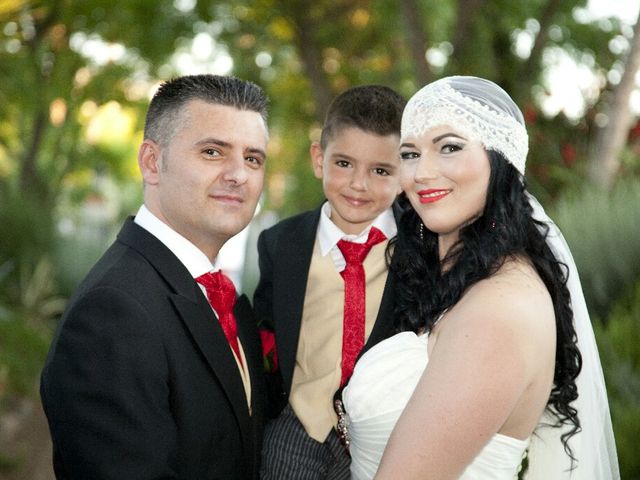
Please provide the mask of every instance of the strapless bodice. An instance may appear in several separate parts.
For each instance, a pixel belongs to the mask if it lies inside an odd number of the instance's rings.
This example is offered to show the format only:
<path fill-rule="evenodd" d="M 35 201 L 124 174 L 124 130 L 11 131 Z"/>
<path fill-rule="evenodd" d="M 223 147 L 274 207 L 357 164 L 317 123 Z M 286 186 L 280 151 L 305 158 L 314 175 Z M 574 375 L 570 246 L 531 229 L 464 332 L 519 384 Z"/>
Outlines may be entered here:
<path fill-rule="evenodd" d="M 343 401 L 348 417 L 348 428 L 351 439 L 352 479 L 357 480 L 371 479 L 375 474 L 391 432 L 410 398 L 428 362 L 427 347 L 428 335 L 417 335 L 412 332 L 401 332 L 372 347 L 358 361 L 348 385 L 343 392 Z M 503 435 L 496 434 L 467 468 L 460 478 L 464 480 L 511 480 L 517 477 L 517 473 L 528 442 Z"/>

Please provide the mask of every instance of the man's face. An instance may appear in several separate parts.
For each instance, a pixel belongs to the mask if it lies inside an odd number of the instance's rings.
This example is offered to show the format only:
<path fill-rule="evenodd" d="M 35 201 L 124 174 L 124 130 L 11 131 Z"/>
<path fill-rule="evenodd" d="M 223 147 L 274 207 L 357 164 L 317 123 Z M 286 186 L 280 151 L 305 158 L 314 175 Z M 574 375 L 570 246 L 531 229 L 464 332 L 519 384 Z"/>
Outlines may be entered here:
<path fill-rule="evenodd" d="M 144 142 L 139 155 L 139 161 L 145 181 L 145 204 L 156 216 L 199 248 L 212 260 L 226 240 L 238 233 L 248 224 L 254 214 L 263 186 L 267 140 L 267 128 L 259 112 L 240 110 L 236 108 L 194 100 L 184 106 L 169 144 L 164 148 L 149 140 Z"/>

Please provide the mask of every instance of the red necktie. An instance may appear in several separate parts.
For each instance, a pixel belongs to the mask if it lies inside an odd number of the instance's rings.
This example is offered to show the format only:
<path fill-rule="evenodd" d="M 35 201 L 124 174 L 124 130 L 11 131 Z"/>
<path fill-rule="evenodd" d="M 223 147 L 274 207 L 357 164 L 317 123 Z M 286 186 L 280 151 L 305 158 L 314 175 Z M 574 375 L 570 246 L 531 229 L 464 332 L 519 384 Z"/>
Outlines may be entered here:
<path fill-rule="evenodd" d="M 237 325 L 233 310 L 236 299 L 236 291 L 233 282 L 225 275 L 220 271 L 215 272 L 208 272 L 196 278 L 197 282 L 204 286 L 206 291 L 209 302 L 218 316 L 222 328 L 228 341 L 240 364 L 242 364 L 237 335 Z"/>
<path fill-rule="evenodd" d="M 373 246 L 385 240 L 385 236 L 378 228 L 372 227 L 366 242 L 362 244 L 343 240 L 339 241 L 337 245 L 341 251 L 346 262 L 346 267 L 341 273 L 345 283 L 344 317 L 343 324 L 342 367 L 341 386 L 345 384 L 352 374 L 356 358 L 364 345 L 365 331 L 365 273 L 362 263 Z"/>

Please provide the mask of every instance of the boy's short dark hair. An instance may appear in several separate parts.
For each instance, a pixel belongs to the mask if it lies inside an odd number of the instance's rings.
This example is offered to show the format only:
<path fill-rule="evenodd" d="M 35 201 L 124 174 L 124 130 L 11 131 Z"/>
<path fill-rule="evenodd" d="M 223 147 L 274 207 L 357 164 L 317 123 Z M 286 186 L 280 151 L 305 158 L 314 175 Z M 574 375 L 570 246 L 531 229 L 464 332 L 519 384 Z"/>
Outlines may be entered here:
<path fill-rule="evenodd" d="M 144 138 L 149 139 L 163 146 L 167 145 L 172 137 L 183 106 L 193 100 L 201 100 L 208 103 L 234 107 L 243 110 L 254 111 L 261 114 L 266 124 L 268 100 L 263 90 L 257 84 L 231 76 L 206 75 L 199 75 L 181 76 L 165 82 L 161 85 L 153 97 L 147 112 L 144 133 Z"/>
<path fill-rule="evenodd" d="M 406 99 L 389 87 L 378 85 L 364 85 L 350 88 L 336 97 L 329 106 L 321 136 L 320 143 L 323 150 L 339 129 L 353 127 L 382 136 L 400 133 L 402 113 L 406 104 Z"/>

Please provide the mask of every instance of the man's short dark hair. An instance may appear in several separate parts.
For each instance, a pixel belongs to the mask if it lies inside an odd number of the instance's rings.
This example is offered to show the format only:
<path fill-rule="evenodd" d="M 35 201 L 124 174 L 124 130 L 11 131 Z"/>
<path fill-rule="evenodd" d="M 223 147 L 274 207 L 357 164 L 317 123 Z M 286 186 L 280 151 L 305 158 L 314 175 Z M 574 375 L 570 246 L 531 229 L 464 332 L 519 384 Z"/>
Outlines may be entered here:
<path fill-rule="evenodd" d="M 207 74 L 176 77 L 163 83 L 152 98 L 146 117 L 144 137 L 164 146 L 169 142 L 173 135 L 179 116 L 184 105 L 193 100 L 201 100 L 208 103 L 234 107 L 243 110 L 254 111 L 261 114 L 266 124 L 268 100 L 263 90 L 257 84 L 230 76 L 222 76 Z"/>
<path fill-rule="evenodd" d="M 339 129 L 353 127 L 382 136 L 393 134 L 400 134 L 401 120 L 406 101 L 399 93 L 388 87 L 380 85 L 364 85 L 350 88 L 335 98 L 329 106 L 321 136 L 320 145 L 324 149 Z"/>

